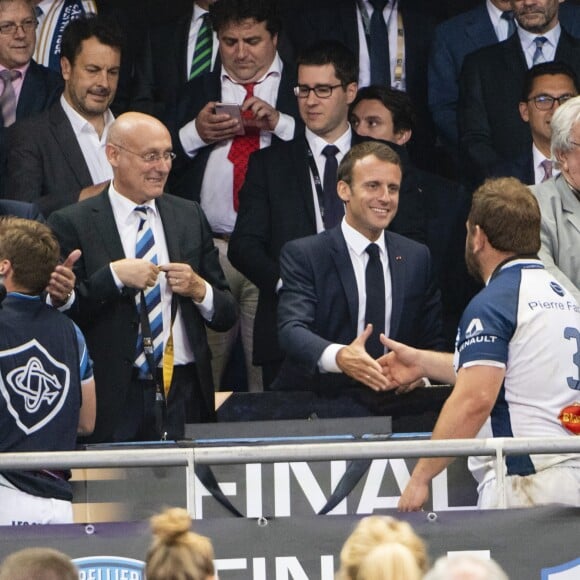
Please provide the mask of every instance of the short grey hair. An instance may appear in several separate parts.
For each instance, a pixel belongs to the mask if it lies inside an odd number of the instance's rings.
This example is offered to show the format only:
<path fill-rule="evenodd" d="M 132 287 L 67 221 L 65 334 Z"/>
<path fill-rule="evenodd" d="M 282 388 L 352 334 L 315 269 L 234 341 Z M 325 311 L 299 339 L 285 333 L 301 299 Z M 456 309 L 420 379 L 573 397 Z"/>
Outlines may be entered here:
<path fill-rule="evenodd" d="M 495 560 L 491 559 L 487 559 L 469 554 L 464 555 L 450 556 L 443 556 L 438 559 L 430 571 L 424 576 L 424 580 L 454 580 L 458 579 L 485 580 L 509 580 L 507 575 Z"/>
<path fill-rule="evenodd" d="M 551 155 L 553 161 L 557 161 L 556 152 L 566 152 L 572 149 L 573 145 L 571 144 L 570 137 L 573 128 L 576 123 L 580 122 L 580 96 L 576 96 L 567 101 L 556 110 L 550 122 L 552 135 L 551 136 Z"/>

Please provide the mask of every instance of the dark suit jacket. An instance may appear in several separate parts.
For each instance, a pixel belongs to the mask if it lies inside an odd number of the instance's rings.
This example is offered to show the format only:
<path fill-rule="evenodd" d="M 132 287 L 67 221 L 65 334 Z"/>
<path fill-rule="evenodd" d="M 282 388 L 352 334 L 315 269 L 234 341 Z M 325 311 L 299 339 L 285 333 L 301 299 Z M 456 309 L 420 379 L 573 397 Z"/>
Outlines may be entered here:
<path fill-rule="evenodd" d="M 94 370 L 97 387 L 97 423 L 92 441 L 110 441 L 117 422 L 123 420 L 123 402 L 126 388 L 130 381 L 137 337 L 138 317 L 134 299 L 135 290 L 126 288 L 119 294 L 108 264 L 125 257 L 108 196 L 107 189 L 102 194 L 62 209 L 50 216 L 49 223 L 60 241 L 62 254 L 66 256 L 72 249 L 81 248 L 83 257 L 75 264 L 77 298 L 70 315 L 78 323 L 86 338 L 89 351 L 94 362 Z M 195 357 L 198 376 L 204 398 L 200 403 L 211 416 L 214 408 L 214 391 L 205 325 L 221 332 L 229 329 L 236 321 L 236 308 L 221 269 L 206 219 L 198 205 L 169 195 L 163 195 L 156 202 L 164 227 L 170 261 L 187 263 L 213 287 L 215 312 L 212 322 L 205 321 L 191 300 L 175 295 L 181 309 L 190 345 Z"/>
<path fill-rule="evenodd" d="M 16 116 L 17 122 L 41 112 L 51 106 L 59 97 L 63 88 L 63 80 L 60 74 L 54 72 L 43 66 L 31 61 L 22 85 L 22 89 L 17 103 Z M 0 114 L 0 151 L 0 191 L 4 192 L 5 186 L 6 157 L 8 148 L 6 133 L 10 131 L 4 128 L 2 118 Z"/>
<path fill-rule="evenodd" d="M 258 287 L 260 291 L 255 321 L 253 354 L 255 363 L 260 365 L 282 359 L 277 338 L 277 304 L 276 285 L 280 277 L 279 257 L 282 246 L 288 241 L 315 234 L 316 230 L 315 212 L 305 136 L 301 136 L 291 141 L 277 144 L 251 155 L 245 182 L 240 192 L 240 203 L 237 220 L 228 249 L 228 256 L 233 265 Z M 397 216 L 389 229 L 424 242 L 426 238 L 425 211 L 422 192 L 418 187 L 413 170 L 409 165 L 404 149 L 390 144 L 403 157 L 404 173 Z M 353 133 L 353 144 L 364 140 Z"/>
<path fill-rule="evenodd" d="M 523 183 L 527 185 L 535 185 L 535 173 L 533 163 L 533 158 L 532 147 L 531 147 L 515 159 L 501 161 L 492 168 L 491 173 L 492 177 L 514 177 L 518 179 Z"/>
<path fill-rule="evenodd" d="M 420 166 L 426 166 L 433 159 L 432 150 L 434 143 L 434 129 L 427 103 L 427 70 L 429 50 L 436 21 L 433 15 L 431 1 L 428 5 L 420 0 L 407 0 L 399 3 L 405 31 L 405 55 L 406 91 L 411 98 L 417 117 L 417 121 L 412 143 L 409 150 L 414 163 Z M 291 25 L 291 37 L 297 49 L 301 50 L 320 40 L 336 40 L 348 47 L 358 59 L 360 39 L 358 32 L 356 0 L 319 0 L 307 3 L 302 12 Z"/>
<path fill-rule="evenodd" d="M 40 212 L 38 207 L 36 204 L 9 200 L 0 200 L 0 216 L 12 216 L 27 219 L 39 221 L 43 223 L 45 222 L 44 216 Z"/>
<path fill-rule="evenodd" d="M 460 76 L 459 90 L 458 118 L 461 150 L 473 181 L 478 182 L 490 174 L 492 167 L 501 159 L 516 158 L 531 146 L 531 136 L 528 124 L 521 119 L 518 108 L 527 67 L 518 34 L 503 42 L 483 48 L 467 56 Z M 562 30 L 556 53 L 556 60 L 561 60 L 569 64 L 580 76 L 580 42 Z"/>
<path fill-rule="evenodd" d="M 40 115 L 12 125 L 8 133 L 9 149 L 8 153 L 5 197 L 12 199 L 36 202 L 43 213 L 46 217 L 52 212 L 67 205 L 77 202 L 81 189 L 93 184 L 90 173 L 72 127 L 59 102 Z"/>
<path fill-rule="evenodd" d="M 481 1 L 479 5 L 440 24 L 436 29 L 430 53 L 428 77 L 429 105 L 438 134 L 450 145 L 457 146 L 458 142 L 457 113 L 458 91 L 458 81 L 464 60 L 467 55 L 483 47 L 496 44 L 498 40 L 492 25 L 485 2 Z M 580 36 L 580 8 L 568 2 L 560 6 L 560 17 L 562 25 L 572 36 Z"/>
<path fill-rule="evenodd" d="M 309 388 L 320 391 L 352 386 L 353 381 L 345 375 L 332 373 L 322 374 L 318 372 L 317 363 L 325 348 L 334 343 L 349 344 L 357 337 L 358 309 L 358 292 L 354 272 L 346 243 L 340 225 L 318 235 L 290 242 L 284 247 L 280 256 L 280 266 L 283 285 L 280 291 L 279 316 L 279 341 L 287 356 L 285 367 L 278 378 L 275 387 Z M 385 237 L 392 283 L 392 310 L 389 337 L 420 348 L 440 350 L 443 346 L 441 335 L 441 308 L 439 292 L 433 282 L 429 252 L 427 247 L 390 232 L 385 232 Z M 291 381 L 285 375 L 285 369 L 292 369 Z"/>
<path fill-rule="evenodd" d="M 428 94 L 429 106 L 438 133 L 448 144 L 457 146 L 458 141 L 457 117 L 458 85 L 458 80 L 465 56 L 478 49 L 499 42 L 493 28 L 485 2 L 482 2 L 479 6 L 442 23 L 436 28 L 433 42 L 430 53 L 428 75 Z"/>
<path fill-rule="evenodd" d="M 196 201 L 200 201 L 200 192 L 206 165 L 214 145 L 209 145 L 201 149 L 193 159 L 189 159 L 182 149 L 178 134 L 179 129 L 187 123 L 195 118 L 201 109 L 210 101 L 220 101 L 221 91 L 220 70 L 216 70 L 191 80 L 185 84 L 174 111 L 169 111 L 167 116 L 166 121 L 172 132 L 174 150 L 178 153 L 178 158 L 175 163 L 170 178 L 170 189 L 172 193 Z M 293 87 L 297 84 L 295 73 L 289 66 L 284 64 L 276 104 L 277 110 L 290 115 L 297 120 L 297 128 L 301 125 L 296 98 L 293 93 Z M 273 136 L 273 142 L 278 140 Z"/>

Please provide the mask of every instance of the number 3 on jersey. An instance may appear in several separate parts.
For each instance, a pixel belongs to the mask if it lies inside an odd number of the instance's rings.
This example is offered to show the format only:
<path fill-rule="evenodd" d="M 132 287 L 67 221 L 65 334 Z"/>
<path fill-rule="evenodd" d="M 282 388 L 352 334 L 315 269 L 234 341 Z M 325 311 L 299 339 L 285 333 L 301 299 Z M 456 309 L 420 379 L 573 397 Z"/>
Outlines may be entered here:
<path fill-rule="evenodd" d="M 564 331 L 564 338 L 568 340 L 576 340 L 577 350 L 573 357 L 573 362 L 576 366 L 578 370 L 578 375 L 576 378 L 572 377 L 567 377 L 567 383 L 569 387 L 576 390 L 580 390 L 580 332 L 578 329 L 571 327 L 567 327 Z"/>

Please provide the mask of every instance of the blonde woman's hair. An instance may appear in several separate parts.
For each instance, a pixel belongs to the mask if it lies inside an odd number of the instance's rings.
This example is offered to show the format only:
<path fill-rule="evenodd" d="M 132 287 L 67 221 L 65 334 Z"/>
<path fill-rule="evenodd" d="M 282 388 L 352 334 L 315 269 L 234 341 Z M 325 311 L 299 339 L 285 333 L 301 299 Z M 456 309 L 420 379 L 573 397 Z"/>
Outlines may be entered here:
<path fill-rule="evenodd" d="M 419 572 L 418 578 L 427 571 L 429 563 L 426 547 L 423 541 L 413 530 L 411 526 L 407 523 L 388 516 L 371 516 L 361 520 L 344 544 L 340 554 L 340 569 L 337 576 L 338 580 L 358 580 L 363 578 L 360 574 L 361 568 L 366 569 L 363 563 L 377 547 L 387 544 L 398 544 L 407 549 L 415 561 Z M 401 560 L 405 558 L 403 551 L 392 547 L 391 552 L 397 554 L 397 559 Z M 365 580 L 375 578 L 375 576 L 365 576 Z M 390 578 L 390 576 L 376 576 L 378 578 Z M 381 553 L 377 552 L 376 557 Z"/>
<path fill-rule="evenodd" d="M 147 556 L 145 573 L 148 580 L 206 580 L 214 576 L 215 570 L 213 561 L 214 557 L 213 547 L 209 538 L 190 531 L 191 519 L 186 510 L 181 508 L 170 508 L 152 517 L 150 521 L 154 537 Z"/>
<path fill-rule="evenodd" d="M 379 545 L 370 551 L 370 553 L 364 558 L 359 567 L 357 576 L 357 580 L 421 580 L 423 574 L 415 557 L 409 548 L 398 542 L 387 542 Z"/>

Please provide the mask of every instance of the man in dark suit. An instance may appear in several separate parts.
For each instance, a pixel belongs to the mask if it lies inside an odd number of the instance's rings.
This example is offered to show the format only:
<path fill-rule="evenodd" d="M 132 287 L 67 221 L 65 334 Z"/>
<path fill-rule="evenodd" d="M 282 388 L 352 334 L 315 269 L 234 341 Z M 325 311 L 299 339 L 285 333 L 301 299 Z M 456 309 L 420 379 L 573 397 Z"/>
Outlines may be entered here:
<path fill-rule="evenodd" d="M 503 13 L 511 14 L 510 0 L 491 0 L 491 2 L 482 2 L 471 10 L 460 14 L 438 25 L 435 32 L 429 58 L 428 79 L 428 94 L 429 106 L 438 134 L 446 145 L 455 149 L 458 144 L 457 116 L 458 80 L 465 56 L 480 48 L 505 40 L 513 31 L 508 18 L 502 18 Z"/>
<path fill-rule="evenodd" d="M 36 202 L 46 217 L 56 209 L 98 193 L 111 178 L 111 170 L 104 151 L 107 132 L 114 119 L 109 107 L 115 95 L 120 67 L 122 38 L 116 25 L 97 17 L 88 17 L 75 20 L 68 25 L 63 36 L 61 64 L 66 86 L 60 100 L 42 114 L 15 124 L 7 134 L 8 145 L 5 194 L 7 198 Z"/>
<path fill-rule="evenodd" d="M 279 256 L 282 246 L 288 241 L 323 231 L 327 227 L 323 219 L 322 186 L 327 163 L 323 150 L 328 146 L 335 146 L 337 150 L 335 158 L 340 161 L 351 146 L 361 140 L 351 130 L 348 123 L 348 106 L 356 96 L 357 62 L 355 56 L 344 46 L 334 41 L 324 41 L 304 51 L 298 58 L 298 106 L 306 128 L 305 133 L 288 142 L 276 144 L 251 155 L 247 176 L 240 194 L 240 207 L 228 254 L 232 263 L 260 289 L 255 322 L 254 343 L 254 363 L 262 367 L 264 386 L 268 387 L 277 375 L 283 358 L 277 339 L 277 311 L 279 279 Z M 413 174 L 406 175 L 401 196 L 401 214 L 394 225 L 399 233 L 424 241 L 425 230 L 423 200 Z M 337 182 L 334 174 L 333 185 Z"/>
<path fill-rule="evenodd" d="M 427 219 L 427 236 L 425 242 L 430 249 L 435 279 L 442 293 L 444 332 L 448 348 L 453 348 L 459 318 L 476 288 L 467 272 L 464 259 L 465 223 L 469 209 L 470 197 L 459 184 L 430 172 L 414 169 L 419 186 L 423 192 Z M 360 89 L 350 108 L 351 127 L 360 135 L 388 141 L 404 147 L 412 140 L 415 124 L 414 108 L 409 96 L 404 92 L 380 86 L 371 86 Z"/>
<path fill-rule="evenodd" d="M 539 184 L 555 175 L 558 171 L 551 160 L 551 118 L 560 105 L 577 95 L 579 91 L 578 81 L 572 68 L 564 63 L 556 61 L 536 65 L 527 71 L 526 77 L 519 106 L 519 111 L 522 118 L 529 126 L 533 144 L 515 159 L 507 159 L 497 164 L 492 170 L 493 176 L 502 177 L 515 177 L 525 184 L 530 185 Z"/>
<path fill-rule="evenodd" d="M 180 92 L 189 79 L 198 76 L 197 66 L 192 67 L 196 54 L 197 39 L 207 17 L 211 0 L 196 0 L 181 3 L 179 13 L 167 20 L 157 13 L 148 28 L 147 37 L 136 64 L 135 88 L 132 100 L 132 108 L 163 118 L 166 110 L 174 108 Z M 207 68 L 203 67 L 203 73 L 214 69 L 218 52 L 216 36 L 210 25 L 210 33 L 204 46 L 208 63 Z M 156 11 L 162 10 L 158 5 Z"/>
<path fill-rule="evenodd" d="M 466 180 L 471 183 L 478 183 L 491 173 L 492 167 L 502 159 L 515 158 L 532 144 L 529 129 L 518 113 L 518 105 L 527 69 L 540 62 L 560 60 L 571 66 L 578 76 L 580 72 L 580 41 L 570 36 L 559 24 L 558 14 L 559 0 L 538 0 L 532 8 L 518 1 L 511 1 L 518 27 L 517 32 L 504 42 L 483 48 L 467 56 L 460 76 L 459 89 L 458 120 L 460 139 L 460 150 L 464 158 L 467 174 Z"/>
<path fill-rule="evenodd" d="M 388 47 L 383 48 L 389 58 L 387 79 L 374 78 L 372 60 L 369 51 L 370 40 L 373 33 L 374 3 L 369 0 L 323 0 L 307 3 L 292 25 L 292 39 L 298 51 L 319 40 L 336 40 L 347 46 L 359 59 L 359 86 L 363 87 L 372 84 L 389 84 L 393 87 L 408 92 L 416 108 L 418 119 L 416 135 L 410 154 L 415 164 L 424 167 L 433 161 L 434 130 L 427 104 L 427 67 L 430 44 L 436 21 L 434 13 L 436 2 L 425 3 L 421 0 L 406 0 L 382 2 L 382 17 L 388 38 Z"/>
<path fill-rule="evenodd" d="M 174 138 L 178 155 L 170 188 L 171 192 L 200 202 L 212 229 L 216 245 L 220 251 L 220 260 L 232 292 L 240 307 L 240 326 L 227 335 L 210 334 L 214 371 L 214 381 L 221 387 L 222 378 L 239 329 L 241 335 L 246 365 L 248 390 L 262 391 L 261 373 L 252 364 L 252 338 L 258 294 L 256 287 L 230 264 L 227 255 L 228 243 L 237 218 L 238 194 L 243 182 L 250 151 L 267 147 L 272 141 L 293 139 L 298 115 L 296 100 L 293 94 L 295 75 L 281 60 L 277 51 L 278 35 L 281 23 L 275 4 L 267 0 L 221 0 L 210 5 L 210 16 L 218 38 L 221 68 L 193 79 L 186 84 L 177 107 L 177 133 Z M 245 135 L 239 135 L 240 123 L 228 114 L 216 112 L 216 101 L 240 105 Z"/>
<path fill-rule="evenodd" d="M 82 249 L 82 256 L 76 265 L 77 280 L 76 297 L 71 314 L 83 330 L 94 362 L 98 405 L 94 441 L 122 441 L 159 438 L 165 431 L 170 438 L 184 437 L 184 421 L 206 421 L 214 419 L 214 393 L 205 326 L 224 331 L 235 323 L 235 305 L 224 278 L 204 215 L 197 204 L 163 194 L 173 155 L 169 132 L 158 120 L 139 113 L 128 113 L 119 117 L 111 128 L 106 149 L 107 157 L 113 167 L 113 182 L 99 195 L 56 212 L 48 219 L 65 253 L 75 248 Z M 161 322 L 156 318 L 143 325 L 150 311 L 136 308 L 136 293 L 141 295 L 140 303 L 146 303 L 145 292 L 159 286 Z M 146 220 L 150 225 L 152 257 L 140 257 L 136 236 Z M 138 334 L 145 339 L 149 337 L 157 351 L 143 358 L 142 340 L 138 342 Z M 163 373 L 162 360 L 173 370 L 172 377 Z M 160 422 L 155 421 L 157 411 L 161 411 Z M 158 351 L 161 359 L 151 361 Z"/>
<path fill-rule="evenodd" d="M 0 35 L 0 71 L 6 69 L 16 76 L 11 82 L 16 105 L 15 114 L 6 120 L 0 113 L 0 193 L 5 189 L 4 178 L 6 156 L 6 129 L 16 121 L 41 112 L 52 104 L 61 93 L 63 84 L 61 76 L 38 64 L 32 60 L 36 39 L 36 20 L 31 3 L 25 0 L 10 1 L 0 0 L 0 23 L 8 25 L 12 23 L 17 27 L 12 31 L 8 29 Z M 5 90 L 3 85 L 0 93 L 4 94 Z"/>
<path fill-rule="evenodd" d="M 345 217 L 339 225 L 318 235 L 292 241 L 284 246 L 280 258 L 282 284 L 278 314 L 280 343 L 288 358 L 274 384 L 274 388 L 308 388 L 323 393 L 361 384 L 378 391 L 388 386 L 377 359 L 385 353 L 378 335 L 404 336 L 414 344 L 430 344 L 435 350 L 442 349 L 440 297 L 433 280 L 429 250 L 424 246 L 386 230 L 396 213 L 402 174 L 400 160 L 392 149 L 380 142 L 367 142 L 354 146 L 341 161 L 338 172 L 338 194 L 346 208 Z"/>

